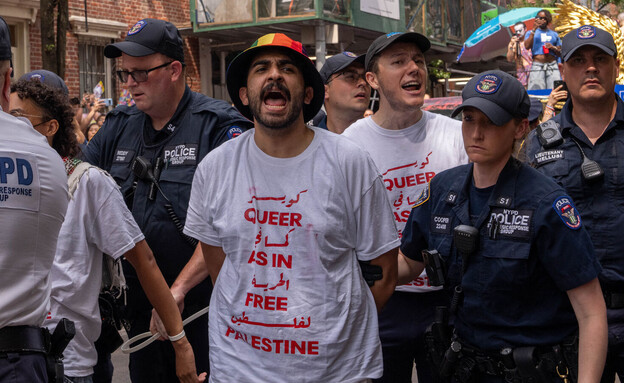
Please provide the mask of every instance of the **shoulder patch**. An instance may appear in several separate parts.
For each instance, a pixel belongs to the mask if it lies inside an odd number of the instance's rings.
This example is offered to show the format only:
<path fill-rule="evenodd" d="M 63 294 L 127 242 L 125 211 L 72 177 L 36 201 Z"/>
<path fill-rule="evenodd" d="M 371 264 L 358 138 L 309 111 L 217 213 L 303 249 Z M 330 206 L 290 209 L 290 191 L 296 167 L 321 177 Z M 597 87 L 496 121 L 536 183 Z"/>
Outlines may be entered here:
<path fill-rule="evenodd" d="M 429 200 L 430 194 L 430 183 L 427 183 L 427 184 L 417 199 L 412 207 L 413 208 L 415 208 L 422 205 Z"/>
<path fill-rule="evenodd" d="M 236 137 L 242 134 L 243 132 L 243 131 L 240 127 L 236 126 L 233 126 L 228 129 L 227 134 L 228 139 L 231 139 Z"/>
<path fill-rule="evenodd" d="M 581 218 L 570 197 L 566 196 L 561 196 L 556 199 L 553 203 L 553 208 L 565 224 L 571 229 L 576 230 L 581 227 Z"/>

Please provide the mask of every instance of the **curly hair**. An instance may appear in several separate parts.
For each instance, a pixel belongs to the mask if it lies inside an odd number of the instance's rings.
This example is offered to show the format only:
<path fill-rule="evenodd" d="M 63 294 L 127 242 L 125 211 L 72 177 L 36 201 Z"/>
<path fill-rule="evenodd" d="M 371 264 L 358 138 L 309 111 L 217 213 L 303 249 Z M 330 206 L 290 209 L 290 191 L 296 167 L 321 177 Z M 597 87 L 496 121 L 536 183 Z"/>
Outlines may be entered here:
<path fill-rule="evenodd" d="M 23 100 L 28 99 L 39 108 L 46 119 L 55 119 L 59 125 L 59 129 L 55 134 L 52 141 L 52 146 L 61 157 L 75 157 L 80 151 L 75 133 L 73 124 L 74 118 L 74 113 L 67 96 L 61 89 L 57 89 L 43 83 L 37 79 L 22 79 L 11 85 L 11 93 L 17 92 L 18 97 Z"/>

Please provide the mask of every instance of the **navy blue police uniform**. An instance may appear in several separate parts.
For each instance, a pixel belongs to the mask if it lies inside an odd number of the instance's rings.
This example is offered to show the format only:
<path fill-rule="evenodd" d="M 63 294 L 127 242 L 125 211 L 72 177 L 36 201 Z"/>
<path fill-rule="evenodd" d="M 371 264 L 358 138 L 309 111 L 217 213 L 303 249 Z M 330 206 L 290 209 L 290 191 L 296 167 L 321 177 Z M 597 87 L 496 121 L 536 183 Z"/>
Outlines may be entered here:
<path fill-rule="evenodd" d="M 609 347 L 602 382 L 614 382 L 616 373 L 624 380 L 624 237 L 620 233 L 624 224 L 624 103 L 615 93 L 616 113 L 600 137 L 593 144 L 588 138 L 581 128 L 574 122 L 572 114 L 574 106 L 571 98 L 566 102 L 561 113 L 551 120 L 556 124 L 552 128 L 562 140 L 546 139 L 549 135 L 548 131 L 538 136 L 537 130 L 531 133 L 527 139 L 527 158 L 538 171 L 555 179 L 578 204 L 584 224 L 591 237 L 597 257 L 603 268 L 599 278 L 607 306 L 608 332 Z M 598 48 L 608 55 L 616 56 L 617 48 L 610 33 L 594 26 L 584 25 L 566 34 L 562 40 L 562 59 L 567 62 L 577 50 L 586 46 Z M 598 164 L 597 168 L 591 161 Z"/>
<path fill-rule="evenodd" d="M 600 271 L 600 266 L 593 253 L 591 242 L 572 201 L 556 183 L 514 158 L 510 158 L 491 190 L 473 187 L 472 173 L 473 163 L 442 172 L 432 179 L 429 187 L 419 199 L 409 217 L 402 239 L 401 252 L 411 259 L 423 262 L 421 251 L 425 249 L 436 249 L 445 261 L 448 269 L 446 288 L 451 292 L 455 286 L 461 285 L 463 289 L 463 300 L 458 306 L 455 319 L 455 333 L 465 348 L 489 355 L 497 355 L 501 349 L 529 346 L 550 346 L 558 344 L 577 331 L 577 322 L 566 291 L 582 285 L 594 279 Z M 453 244 L 453 229 L 459 225 L 470 225 L 479 230 L 478 250 L 469 257 L 462 277 L 462 258 Z M 504 377 L 485 374 L 487 368 L 478 364 L 472 371 L 474 382 L 505 382 Z"/>
<path fill-rule="evenodd" d="M 147 115 L 135 107 L 119 106 L 107 115 L 105 124 L 88 146 L 84 154 L 85 160 L 108 171 L 118 184 L 138 225 L 142 230 L 167 283 L 171 285 L 194 252 L 193 242 L 181 234 L 187 211 L 193 176 L 197 166 L 204 156 L 223 142 L 236 136 L 251 127 L 251 123 L 226 102 L 195 93 L 187 87 L 174 115 L 161 131 L 155 132 Z M 151 375 L 151 382 L 166 382 L 177 381 L 174 375 L 168 376 L 164 373 L 175 374 L 175 355 L 169 342 L 156 342 L 142 350 L 130 355 L 132 381 L 140 381 L 134 376 L 134 371 L 140 371 L 141 380 Z M 129 288 L 127 310 L 131 328 L 129 337 L 148 330 L 151 316 L 151 306 L 140 285 L 133 268 L 128 266 L 124 270 Z M 198 372 L 209 371 L 208 360 L 208 333 L 207 314 L 185 327 L 186 334 L 194 350 Z M 187 317 L 209 304 L 211 285 L 209 281 L 205 280 L 189 292 L 185 298 L 183 317 Z M 161 191 L 154 188 L 150 180 L 137 178 L 132 169 L 133 162 L 141 155 L 151 167 Z"/>
<path fill-rule="evenodd" d="M 534 130 L 527 139 L 527 153 L 532 165 L 540 172 L 553 178 L 566 189 L 567 193 L 573 198 L 582 213 L 583 222 L 593 242 L 596 255 L 603 268 L 599 278 L 606 299 L 609 328 L 609 353 L 606 366 L 611 366 L 620 376 L 624 376 L 624 238 L 620 231 L 624 224 L 624 102 L 617 96 L 616 114 L 600 138 L 593 145 L 582 130 L 574 123 L 572 116 L 572 102 L 568 101 L 564 106 L 561 113 L 554 118 L 559 128 L 564 143 L 544 150 Z M 603 176 L 595 181 L 587 180 L 583 177 L 581 167 L 585 157 L 597 162 L 604 172 Z"/>

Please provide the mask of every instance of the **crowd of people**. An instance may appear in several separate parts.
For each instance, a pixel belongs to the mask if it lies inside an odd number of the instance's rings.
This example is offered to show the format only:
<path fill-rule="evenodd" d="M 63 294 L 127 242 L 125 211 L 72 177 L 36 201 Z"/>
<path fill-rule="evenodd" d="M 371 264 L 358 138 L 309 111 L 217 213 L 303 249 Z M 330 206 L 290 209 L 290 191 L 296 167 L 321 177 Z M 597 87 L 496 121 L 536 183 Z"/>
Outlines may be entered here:
<path fill-rule="evenodd" d="M 300 43 L 279 32 L 263 35 L 231 61 L 225 80 L 232 105 L 192 91 L 185 82 L 185 58 L 179 30 L 166 20 L 138 20 L 123 41 L 106 45 L 105 57 L 119 60 L 117 76 L 132 95 L 133 105 L 120 105 L 105 114 L 102 101 L 86 93 L 82 100 L 71 99 L 63 79 L 49 71 L 34 71 L 12 81 L 9 28 L 0 17 L 0 216 L 0 272 L 0 382 L 36 382 L 95 383 L 112 381 L 109 342 L 99 342 L 102 325 L 99 300 L 105 265 L 120 260 L 127 289 L 123 316 L 130 337 L 146 332 L 160 333 L 161 340 L 129 355 L 132 382 L 411 382 L 414 364 L 420 383 L 587 382 L 611 383 L 624 377 L 624 244 L 619 228 L 624 224 L 624 102 L 613 92 L 619 69 L 616 44 L 609 33 L 587 24 L 560 37 L 549 28 L 550 12 L 539 11 L 532 31 L 517 23 L 507 58 L 518 63 L 518 79 L 498 69 L 479 73 L 468 82 L 452 118 L 422 110 L 428 79 L 426 55 L 432 43 L 415 31 L 390 33 L 375 38 L 364 55 L 343 52 L 328 59 L 319 72 Z M 540 121 L 541 104 L 530 101 L 526 88 L 554 86 Z M 209 312 L 183 327 L 182 320 L 210 304 Z M 367 110 L 373 88 L 379 95 L 378 111 Z M 546 113 L 564 101 L 561 114 Z M 553 85 L 562 77 L 567 87 Z"/>

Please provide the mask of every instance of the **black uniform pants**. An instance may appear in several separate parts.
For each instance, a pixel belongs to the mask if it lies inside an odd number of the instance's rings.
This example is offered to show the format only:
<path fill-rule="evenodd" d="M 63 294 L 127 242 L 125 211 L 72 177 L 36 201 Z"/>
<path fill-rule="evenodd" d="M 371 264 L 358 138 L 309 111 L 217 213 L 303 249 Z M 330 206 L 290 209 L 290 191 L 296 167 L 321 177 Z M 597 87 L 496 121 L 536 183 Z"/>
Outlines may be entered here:
<path fill-rule="evenodd" d="M 0 383 L 48 383 L 46 367 L 46 360 L 44 355 L 40 353 L 25 354 L 10 353 L 6 354 L 0 354 Z"/>

